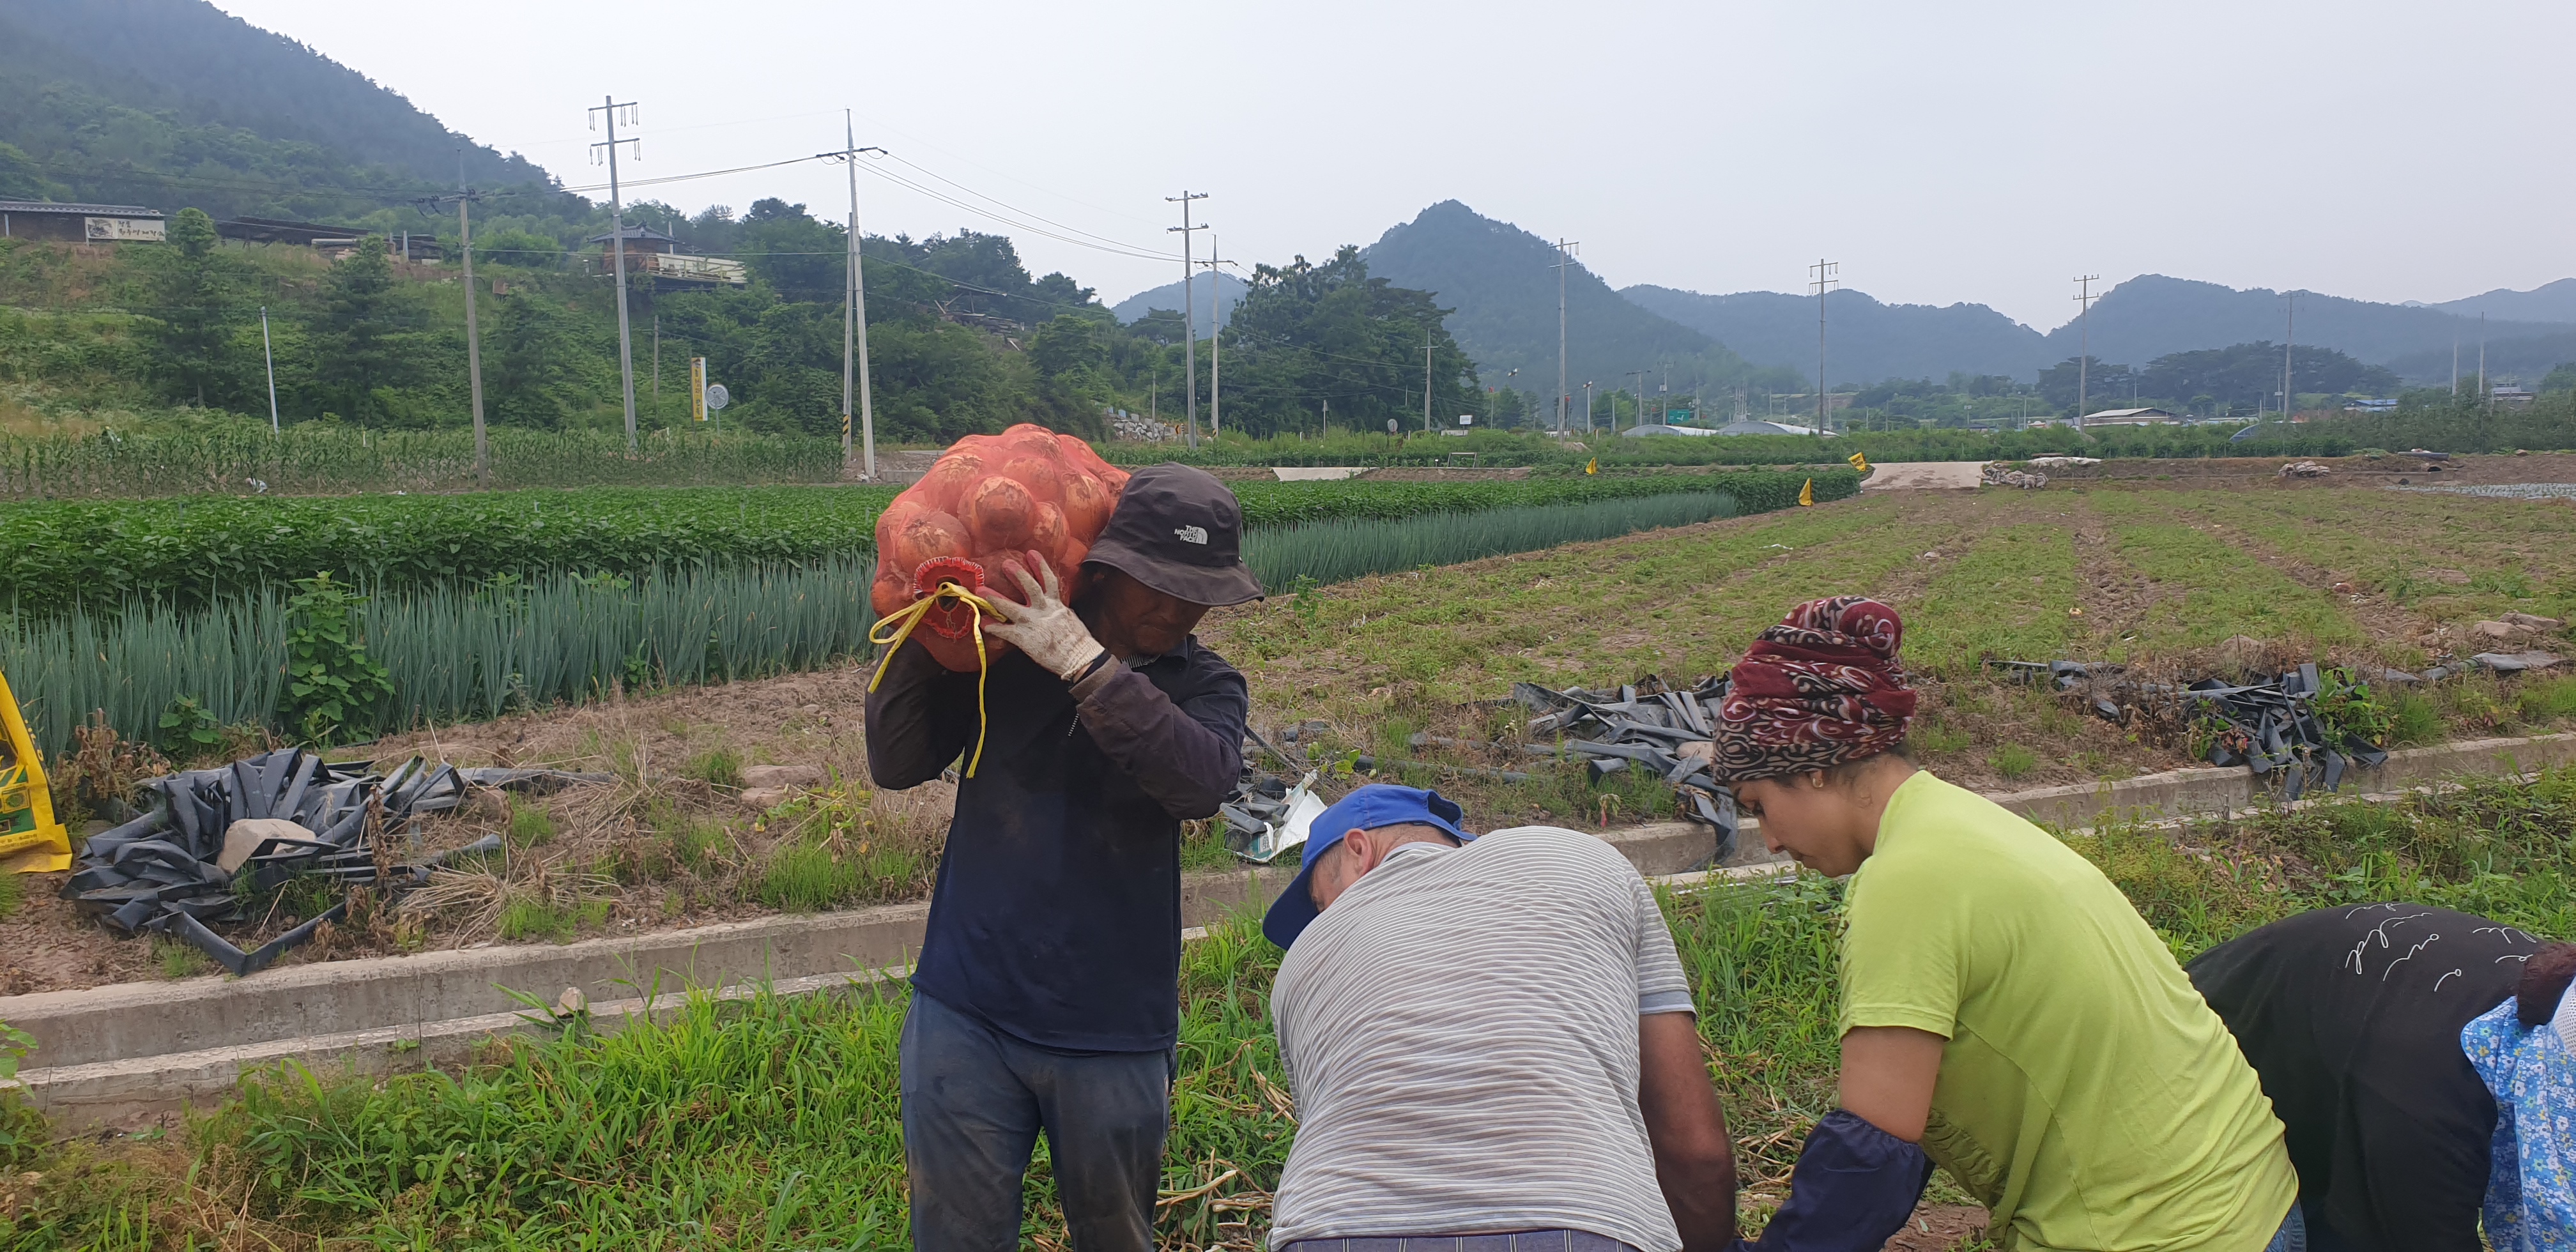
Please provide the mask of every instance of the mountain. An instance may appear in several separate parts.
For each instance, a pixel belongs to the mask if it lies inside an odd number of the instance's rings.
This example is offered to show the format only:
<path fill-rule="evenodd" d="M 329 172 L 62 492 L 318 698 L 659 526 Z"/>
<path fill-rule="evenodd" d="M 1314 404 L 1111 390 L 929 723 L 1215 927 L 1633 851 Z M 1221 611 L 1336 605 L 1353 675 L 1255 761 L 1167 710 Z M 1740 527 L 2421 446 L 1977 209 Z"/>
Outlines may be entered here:
<path fill-rule="evenodd" d="M 214 212 L 351 212 L 395 202 L 426 189 L 453 187 L 460 173 L 481 186 L 549 183 L 544 170 L 516 155 L 506 156 L 451 131 L 402 96 L 284 36 L 259 29 L 200 0 L 12 0 L 0 9 L 0 137 L 32 158 L 33 170 L 64 198 L 137 202 L 168 209 L 194 204 Z"/>
<path fill-rule="evenodd" d="M 1364 252 L 1371 274 L 1400 286 L 1431 291 L 1441 306 L 1455 309 L 1446 326 L 1479 368 L 1481 381 L 1488 386 L 1508 385 L 1546 397 L 1555 389 L 1559 342 L 1557 250 L 1545 240 L 1516 226 L 1484 217 L 1454 199 L 1430 206 L 1412 221 L 1392 228 Z M 1567 382 L 1576 395 L 1588 378 L 1605 390 L 1640 386 L 1628 373 L 1645 370 L 1644 388 L 1665 385 L 1661 372 L 1669 366 L 1669 385 L 1675 393 L 1737 386 L 1751 372 L 1745 361 L 1701 332 L 1626 301 L 1604 281 L 1576 263 L 1565 271 Z M 1795 381 L 1777 378 L 1772 385 L 1793 390 Z"/>
<path fill-rule="evenodd" d="M 2390 365 L 2411 383 L 2447 382 L 2449 354 L 2455 341 L 2473 356 L 2479 333 L 2478 320 L 2434 307 L 2411 307 L 2308 293 L 2298 296 L 2295 330 L 2287 327 L 2282 294 L 2266 288 L 2239 290 L 2216 284 L 2149 274 L 2118 284 L 2093 305 L 2089 331 L 2091 354 L 2101 361 L 2140 366 L 2167 353 L 2289 337 L 2298 343 L 2333 347 L 2369 363 Z M 2544 339 L 2568 328 L 2546 323 L 2489 319 L 2485 333 L 2489 342 Z M 2072 321 L 2047 335 L 2048 350 L 2057 361 L 2076 356 L 2085 328 Z M 2443 366 L 2438 378 L 2428 365 L 2437 355 Z"/>
<path fill-rule="evenodd" d="M 1885 304 L 1859 291 L 1840 290 L 1827 297 L 1826 371 L 1832 385 L 1876 383 L 1888 379 L 1943 379 L 1952 371 L 2026 378 L 2053 361 L 2043 334 L 1983 305 L 1955 304 L 1947 306 Z M 1755 364 L 1791 368 L 1812 379 L 1817 359 L 1817 304 L 1813 297 L 1762 291 L 1711 295 L 1642 283 L 1620 290 L 1620 295 L 1638 306 L 1706 334 Z"/>
<path fill-rule="evenodd" d="M 1182 283 L 1175 281 L 1136 294 L 1113 306 L 1112 311 L 1122 323 L 1133 323 L 1153 309 L 1181 310 L 1183 299 Z M 1239 303 L 1249 286 L 1243 280 L 1221 271 L 1217 275 L 1220 319 L 1230 317 L 1234 306 Z M 1203 336 L 1206 329 L 1210 296 L 1207 283 L 1194 283 L 1196 304 L 1194 315 Z"/>
<path fill-rule="evenodd" d="M 2482 313 L 2490 318 L 2534 322 L 2576 323 L 2576 277 L 2554 281 L 2526 292 L 2500 288 L 2475 296 L 2426 306 L 2472 318 Z"/>

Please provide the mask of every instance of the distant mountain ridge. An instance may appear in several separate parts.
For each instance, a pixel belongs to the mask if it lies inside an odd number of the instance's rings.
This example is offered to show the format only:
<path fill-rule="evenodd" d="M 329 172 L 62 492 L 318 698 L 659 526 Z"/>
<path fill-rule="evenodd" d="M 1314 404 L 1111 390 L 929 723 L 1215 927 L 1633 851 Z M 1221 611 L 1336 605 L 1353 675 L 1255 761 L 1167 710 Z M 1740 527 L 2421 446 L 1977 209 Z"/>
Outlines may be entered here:
<path fill-rule="evenodd" d="M 1487 386 L 1509 385 L 1545 398 L 1556 392 L 1558 348 L 1558 258 L 1554 245 L 1521 227 L 1481 216 L 1453 199 L 1432 205 L 1410 222 L 1394 226 L 1364 252 L 1372 274 L 1399 285 L 1431 291 L 1440 305 L 1457 310 L 1446 322 L 1451 333 L 1477 364 Z M 1704 333 L 1630 302 L 1577 262 L 1565 271 L 1567 384 L 1578 406 L 1587 378 L 1601 391 L 1669 386 L 1674 394 L 1731 388 L 1753 371 L 1743 358 Z"/>
<path fill-rule="evenodd" d="M 1123 323 L 1133 323 L 1155 309 L 1181 311 L 1184 297 L 1182 282 L 1174 281 L 1133 295 L 1113 305 L 1111 311 Z M 1221 325 L 1248 289 L 1248 285 L 1244 280 L 1221 271 L 1217 274 L 1218 294 L 1218 315 Z M 1203 274 L 1195 283 L 1195 308 L 1192 315 L 1205 336 L 1210 296 L 1207 279 Z"/>
<path fill-rule="evenodd" d="M 1953 371 L 2025 378 L 2055 361 L 2045 336 L 1984 305 L 1958 304 L 1947 306 L 1885 304 L 1857 290 L 1835 290 L 1826 300 L 1826 372 L 1831 385 L 1872 384 L 1890 378 L 1944 378 Z M 1637 305 L 1709 335 L 1753 363 L 1794 369 L 1812 380 L 1818 359 L 1817 299 L 1769 291 L 1711 295 L 1646 284 L 1621 289 L 1620 294 Z"/>

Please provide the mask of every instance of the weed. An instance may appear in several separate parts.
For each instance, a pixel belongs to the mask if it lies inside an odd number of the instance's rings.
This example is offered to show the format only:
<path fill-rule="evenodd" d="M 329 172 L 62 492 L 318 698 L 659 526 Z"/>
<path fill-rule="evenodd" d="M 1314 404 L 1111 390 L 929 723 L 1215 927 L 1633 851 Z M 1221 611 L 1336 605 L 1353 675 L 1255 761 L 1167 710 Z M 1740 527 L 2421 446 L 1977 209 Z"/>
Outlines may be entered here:
<path fill-rule="evenodd" d="M 2545 725 L 2576 718 L 2576 676 L 2528 681 L 2516 695 L 2516 710 L 2522 720 L 2539 725 Z"/>
<path fill-rule="evenodd" d="M 871 791 L 845 785 L 800 794 L 773 810 L 763 825 L 784 835 L 741 887 L 745 898 L 786 911 L 815 911 L 912 896 L 925 888 L 936 867 L 940 842 L 916 812 L 881 811 Z"/>
<path fill-rule="evenodd" d="M 2504 596 L 2517 600 L 2534 598 L 2535 592 L 2531 579 L 2519 569 L 2479 571 L 2470 577 L 2469 588 L 2474 592 Z"/>
<path fill-rule="evenodd" d="M 211 971 L 213 966 L 206 956 L 196 948 L 184 942 L 156 935 L 152 940 L 152 953 L 156 968 L 163 978 L 173 980 L 188 978 Z"/>
<path fill-rule="evenodd" d="M 510 806 L 505 840 L 511 848 L 524 850 L 542 846 L 552 841 L 558 833 L 557 825 L 552 816 L 542 808 L 531 804 L 521 804 L 514 800 Z"/>
<path fill-rule="evenodd" d="M 286 727 L 305 742 L 326 747 L 346 735 L 370 726 L 369 709 L 394 691 L 388 669 L 370 658 L 359 636 L 357 610 L 366 602 L 323 572 L 295 584 L 301 589 L 287 604 L 290 623 L 286 637 L 287 679 L 279 713 Z"/>
<path fill-rule="evenodd" d="M 719 746 L 701 753 L 691 759 L 683 768 L 683 775 L 721 789 L 738 790 L 742 784 L 742 763 L 739 753 L 728 747 Z"/>
<path fill-rule="evenodd" d="M 2008 743 L 1998 748 L 1989 758 L 1989 764 L 2006 780 L 2018 779 L 2027 775 L 2037 768 L 2039 758 L 2032 750 L 2021 745 Z"/>
<path fill-rule="evenodd" d="M 162 752 L 179 761 L 191 761 L 204 758 L 219 750 L 224 740 L 223 727 L 219 718 L 205 708 L 196 697 L 183 695 L 173 699 L 159 719 L 160 736 L 157 745 Z"/>
<path fill-rule="evenodd" d="M 59 756 L 46 778 L 58 819 L 69 826 L 91 815 L 104 814 L 114 805 L 130 806 L 138 799 L 141 781 L 169 772 L 169 762 L 150 746 L 121 738 L 108 722 L 103 711 L 94 711 L 87 724 L 72 729 L 73 749 Z"/>
<path fill-rule="evenodd" d="M 25 887 L 20 876 L 14 873 L 0 872 L 0 921 L 5 921 L 17 914 L 25 902 Z"/>
<path fill-rule="evenodd" d="M 1913 749 L 1929 755 L 1943 755 L 1963 751 L 1973 745 L 1974 737 L 1968 731 L 1950 726 L 1936 716 L 1917 720 L 1907 732 L 1908 743 Z"/>
<path fill-rule="evenodd" d="M 2371 687 L 2345 668 L 2330 668 L 2321 672 L 2321 689 L 2310 703 L 2320 723 L 2323 741 L 2338 748 L 2350 740 L 2378 747 L 2387 746 L 2396 725 L 2391 711 L 2374 697 Z"/>
<path fill-rule="evenodd" d="M 2387 746 L 2396 747 L 2429 745 L 2440 741 L 2445 729 L 2441 710 L 2432 700 L 2419 693 L 2408 691 L 2400 694 L 2389 710 L 2389 725 Z"/>

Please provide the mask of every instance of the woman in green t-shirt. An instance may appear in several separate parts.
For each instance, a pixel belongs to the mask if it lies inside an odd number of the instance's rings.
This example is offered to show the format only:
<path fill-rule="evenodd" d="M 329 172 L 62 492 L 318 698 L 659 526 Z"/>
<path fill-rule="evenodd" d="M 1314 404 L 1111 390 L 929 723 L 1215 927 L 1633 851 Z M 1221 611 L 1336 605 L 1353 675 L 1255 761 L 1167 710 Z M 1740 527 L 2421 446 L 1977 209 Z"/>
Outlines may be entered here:
<path fill-rule="evenodd" d="M 1935 1162 L 1988 1207 L 1999 1244 L 2023 1252 L 2305 1252 L 2305 1234 L 2281 1126 L 2231 1035 L 2128 901 L 2090 862 L 2017 815 L 1916 767 L 1903 742 L 1917 700 L 1898 662 L 1902 623 L 1889 607 L 1858 596 L 1804 603 L 1760 636 L 1734 672 L 1715 736 L 1715 770 L 1773 848 L 1828 876 L 1850 876 L 1841 962 L 1841 1108 L 1821 1122 L 1802 1153 L 1790 1199 L 1758 1245 L 1765 1249 L 1876 1248 L 1903 1221 Z"/>

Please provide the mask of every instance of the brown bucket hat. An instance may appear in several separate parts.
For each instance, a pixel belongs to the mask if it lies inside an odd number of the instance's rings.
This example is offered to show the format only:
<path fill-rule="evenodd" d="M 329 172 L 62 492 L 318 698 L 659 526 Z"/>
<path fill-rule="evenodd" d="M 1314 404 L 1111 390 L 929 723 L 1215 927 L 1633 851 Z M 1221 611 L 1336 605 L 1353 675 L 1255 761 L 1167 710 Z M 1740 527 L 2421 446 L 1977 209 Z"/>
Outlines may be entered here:
<path fill-rule="evenodd" d="M 1231 490 L 1205 471 L 1171 462 L 1139 469 L 1129 478 L 1109 522 L 1084 560 L 1117 569 L 1154 590 L 1191 603 L 1216 607 L 1262 598 L 1263 588 L 1240 559 L 1241 509 Z"/>

